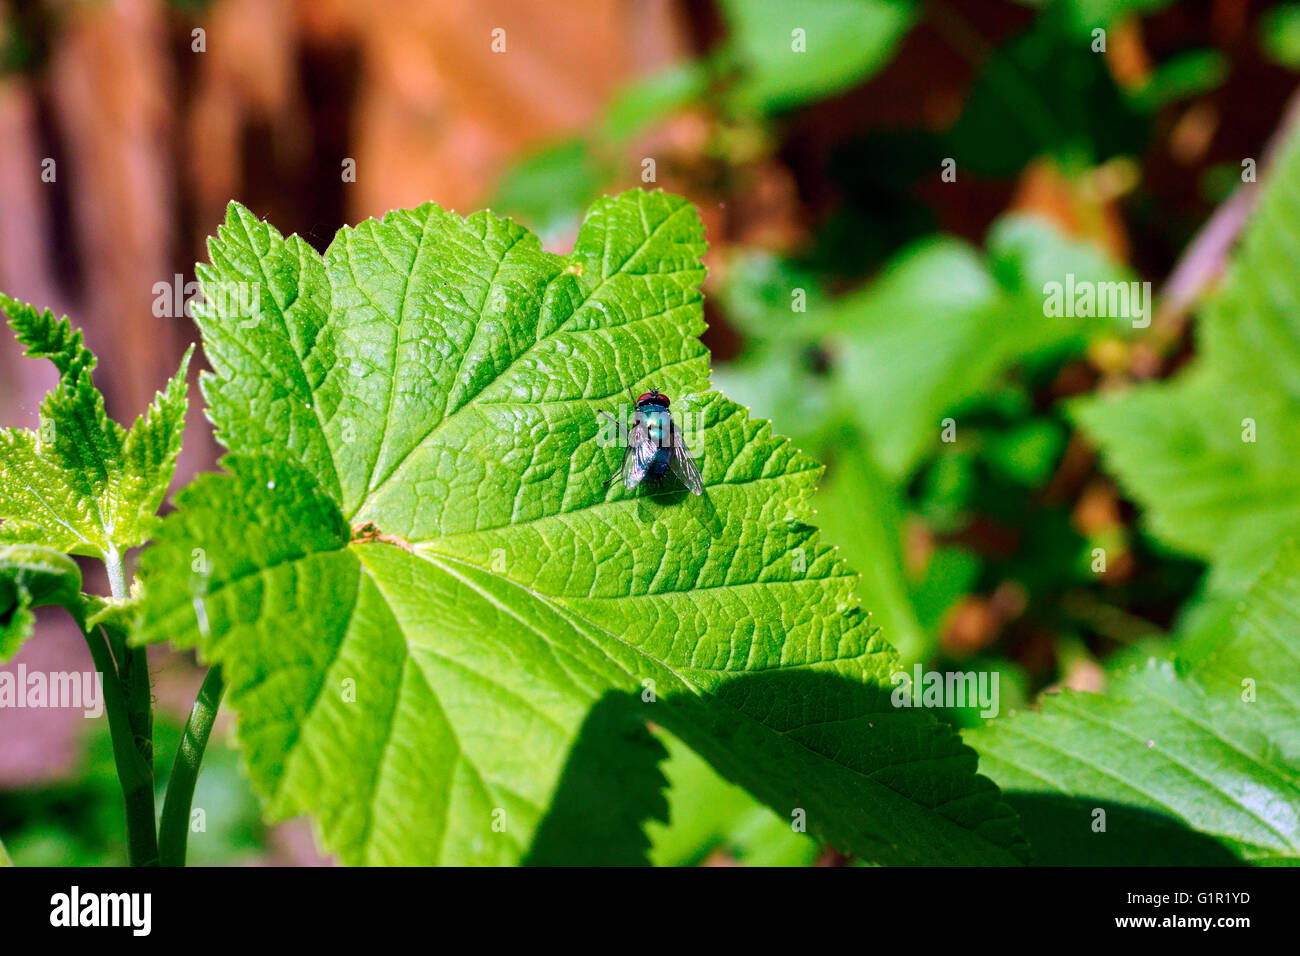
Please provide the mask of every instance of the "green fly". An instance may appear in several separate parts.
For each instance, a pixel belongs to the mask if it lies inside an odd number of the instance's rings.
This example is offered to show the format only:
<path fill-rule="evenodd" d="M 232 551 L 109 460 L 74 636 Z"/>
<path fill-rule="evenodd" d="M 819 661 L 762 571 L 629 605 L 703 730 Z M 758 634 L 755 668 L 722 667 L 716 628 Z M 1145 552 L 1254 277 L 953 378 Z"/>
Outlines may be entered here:
<path fill-rule="evenodd" d="M 625 487 L 631 491 L 645 479 L 656 486 L 663 481 L 668 471 L 672 472 L 690 492 L 701 496 L 703 489 L 701 476 L 669 411 L 670 398 L 653 389 L 635 400 L 633 417 L 619 472 L 604 483 L 606 487 L 621 475 Z M 618 422 L 610 414 L 602 412 L 611 421 Z"/>

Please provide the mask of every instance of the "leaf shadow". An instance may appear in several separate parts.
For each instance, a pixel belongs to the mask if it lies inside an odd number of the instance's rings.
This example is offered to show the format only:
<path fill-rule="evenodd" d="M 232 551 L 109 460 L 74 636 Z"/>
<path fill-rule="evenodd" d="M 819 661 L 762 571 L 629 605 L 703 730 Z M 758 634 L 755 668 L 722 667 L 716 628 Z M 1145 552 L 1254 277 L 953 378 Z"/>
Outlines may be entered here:
<path fill-rule="evenodd" d="M 1036 864 L 1043 866 L 1240 866 L 1246 864 L 1213 837 L 1190 828 L 1184 821 L 1159 812 L 1094 797 L 1025 791 L 1003 791 L 1007 801 L 1019 814 L 1025 831 L 1036 853 Z M 1100 809 L 1104 811 L 1105 830 L 1099 833 L 1093 829 Z"/>
<path fill-rule="evenodd" d="M 608 692 L 591 708 L 572 748 L 549 807 L 537 828 L 523 863 L 527 866 L 648 866 L 650 843 L 643 827 L 651 820 L 667 822 L 669 809 L 664 792 L 668 784 L 658 765 L 668 756 L 666 749 L 647 729 L 644 707 L 636 693 Z"/>
<path fill-rule="evenodd" d="M 837 673 L 796 668 L 728 674 L 706 691 L 660 688 L 657 700 L 644 701 L 637 692 L 607 693 L 592 709 L 572 750 L 525 861 L 533 865 L 628 865 L 645 863 L 649 846 L 643 827 L 650 818 L 669 822 L 664 778 L 658 765 L 665 751 L 645 729 L 647 721 L 663 727 L 704 758 L 722 777 L 742 787 L 786 821 L 806 823 L 806 831 L 821 842 L 845 848 L 853 844 L 872 861 L 889 865 L 1024 863 L 1030 855 L 1014 819 L 989 781 L 976 777 L 976 755 L 927 712 L 892 706 L 891 688 L 850 679 Z M 916 759 L 947 736 L 954 751 L 939 764 Z"/>
<path fill-rule="evenodd" d="M 723 517 L 714 503 L 706 486 L 700 496 L 693 495 L 673 478 L 668 478 L 659 488 L 650 488 L 637 496 L 636 517 L 640 522 L 649 523 L 659 518 L 664 510 L 670 508 L 682 508 L 687 510 L 709 537 L 721 536 L 724 524 Z"/>
<path fill-rule="evenodd" d="M 524 862 L 532 866 L 648 866 L 650 845 L 644 826 L 651 820 L 669 823 L 668 784 L 660 766 L 668 752 L 647 728 L 648 720 L 665 727 L 709 762 L 724 777 L 740 785 L 788 821 L 797 808 L 806 808 L 809 832 L 834 846 L 837 834 L 856 833 L 856 841 L 876 848 L 870 863 L 923 865 L 1029 861 L 1031 846 L 1033 864 L 1049 866 L 1235 866 L 1243 862 L 1219 841 L 1165 814 L 1104 799 L 1025 791 L 1003 791 L 1000 798 L 1016 817 L 996 809 L 998 794 L 989 781 L 975 776 L 977 756 L 969 747 L 947 759 L 944 773 L 910 773 L 918 740 L 937 740 L 947 730 L 923 709 L 894 707 L 891 687 L 862 683 L 834 673 L 784 669 L 728 675 L 707 694 L 669 691 L 648 702 L 636 691 L 608 691 L 589 710 Z M 936 812 L 972 835 L 964 847 L 928 839 L 915 826 L 929 827 Z M 1097 809 L 1105 810 L 1105 832 L 1093 831 Z M 978 831 L 991 841 L 988 845 L 972 836 Z M 868 779 L 885 786 L 866 787 Z"/>
<path fill-rule="evenodd" d="M 753 719 L 733 726 L 711 726 L 706 699 L 693 695 L 666 696 L 663 714 L 656 719 L 728 776 L 788 819 L 791 807 L 807 807 L 818 790 L 834 795 L 829 803 L 840 820 L 817 820 L 809 810 L 808 828 L 841 850 L 846 828 L 877 848 L 874 862 L 885 864 L 1014 862 L 1013 857 L 1035 865 L 1235 865 L 1242 861 L 1218 840 L 1169 815 L 1113 801 L 1034 792 L 999 792 L 986 776 L 976 777 L 978 756 L 967 744 L 947 760 L 948 772 L 927 772 L 915 760 L 918 743 L 931 748 L 947 731 L 929 710 L 894 706 L 892 686 L 865 683 L 829 672 L 782 668 L 727 677 L 712 693 L 717 702 Z M 918 828 L 908 833 L 907 819 L 919 823 L 936 815 L 991 840 L 973 840 L 960 853 L 928 844 Z M 788 780 L 782 788 L 770 774 L 755 774 L 737 755 L 765 753 L 773 764 L 786 763 Z M 875 809 L 842 804 L 845 792 L 877 800 Z M 1092 832 L 1093 810 L 1106 810 L 1106 834 Z M 883 784 L 893 794 L 872 796 L 862 783 L 867 779 Z M 994 805 L 1000 800 L 1014 815 L 1001 815 Z M 806 760 L 809 751 L 835 757 Z"/>

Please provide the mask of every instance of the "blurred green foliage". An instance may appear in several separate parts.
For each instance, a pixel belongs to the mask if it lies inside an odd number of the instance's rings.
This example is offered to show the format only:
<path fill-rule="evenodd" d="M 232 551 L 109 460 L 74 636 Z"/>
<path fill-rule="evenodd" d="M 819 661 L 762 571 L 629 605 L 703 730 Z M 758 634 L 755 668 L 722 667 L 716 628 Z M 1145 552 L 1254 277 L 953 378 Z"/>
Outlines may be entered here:
<path fill-rule="evenodd" d="M 722 0 L 730 35 L 720 55 L 724 61 L 735 65 L 741 79 L 730 92 L 731 103 L 737 111 L 775 112 L 836 93 L 868 78 L 884 66 L 917 16 L 916 5 L 906 0 L 807 0 L 796 5 L 777 0 Z"/>
<path fill-rule="evenodd" d="M 1261 18 L 1259 26 L 1262 47 L 1267 56 L 1275 62 L 1293 69 L 1300 69 L 1300 4 L 1286 3 L 1275 7 L 1267 11 Z"/>
<path fill-rule="evenodd" d="M 668 792 L 670 825 L 652 821 L 646 828 L 651 841 L 650 862 L 663 866 L 697 865 L 707 860 L 759 866 L 800 866 L 812 864 L 820 854 L 814 840 L 794 828 L 794 821 L 780 819 L 774 811 L 756 801 L 745 790 L 721 779 L 705 760 L 670 734 L 659 734 L 670 755 L 662 769 L 670 785 Z"/>
<path fill-rule="evenodd" d="M 125 826 L 120 789 L 106 720 L 88 723 L 81 763 L 64 779 L 14 791 L 0 791 L 0 835 L 17 866 L 123 866 L 127 864 Z M 229 865 L 258 861 L 265 854 L 266 834 L 257 802 L 239 766 L 239 757 L 233 747 L 215 737 L 210 741 L 192 805 L 202 816 L 193 816 L 188 855 L 190 865 Z M 180 725 L 162 718 L 155 723 L 156 782 L 157 804 L 161 808 L 171 761 L 180 740 Z"/>

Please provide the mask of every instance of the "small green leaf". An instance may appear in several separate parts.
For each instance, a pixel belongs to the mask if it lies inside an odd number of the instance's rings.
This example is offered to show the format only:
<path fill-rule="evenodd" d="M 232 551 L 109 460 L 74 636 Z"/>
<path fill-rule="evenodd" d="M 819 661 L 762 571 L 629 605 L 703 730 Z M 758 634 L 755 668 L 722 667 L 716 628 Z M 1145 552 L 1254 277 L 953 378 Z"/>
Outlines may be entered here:
<path fill-rule="evenodd" d="M 41 312 L 29 305 L 0 294 L 0 307 L 7 313 L 10 326 L 19 342 L 26 347 L 28 357 L 50 359 L 60 374 L 60 384 L 76 385 L 85 373 L 92 372 L 98 361 L 83 343 L 81 330 L 73 330 L 67 318 L 58 319 L 48 310 Z"/>
<path fill-rule="evenodd" d="M 31 610 L 39 606 L 58 605 L 67 608 L 76 616 L 81 616 L 81 575 L 76 563 L 60 552 L 36 545 L 0 545 L 0 664 L 8 662 L 31 633 L 34 619 Z"/>
<path fill-rule="evenodd" d="M 1275 63 L 1293 69 L 1300 69 L 1300 4 L 1292 3 L 1284 3 L 1264 12 L 1259 19 L 1258 26 L 1261 46 L 1268 58 Z"/>
<path fill-rule="evenodd" d="M 665 726 L 782 815 L 806 814 L 809 830 L 863 855 L 889 861 L 1018 862 L 1024 851 L 1014 821 L 955 734 L 922 713 L 894 709 L 888 697 L 896 658 L 855 604 L 852 574 L 807 523 L 819 466 L 708 386 L 708 355 L 702 344 L 703 227 L 689 203 L 661 193 L 635 191 L 595 203 L 569 256 L 550 255 L 527 229 L 484 212 L 462 219 L 430 204 L 341 230 L 323 258 L 233 204 L 200 274 L 210 302 L 196 312 L 213 373 L 202 382 L 221 441 L 230 449 L 225 474 L 203 476 L 181 493 L 141 566 L 146 583 L 139 640 L 172 640 L 222 664 L 251 778 L 274 818 L 312 813 L 323 845 L 349 863 L 496 863 L 522 860 L 563 794 L 565 767 L 583 758 L 580 734 L 594 706 L 611 693 L 636 695 L 639 719 Z M 705 496 L 607 485 L 621 450 L 599 444 L 600 415 L 653 385 L 671 394 L 673 412 L 698 433 Z M 215 295 L 214 289 L 243 283 L 256 295 Z"/>
<path fill-rule="evenodd" d="M 1044 698 L 1041 712 L 1004 717 L 965 735 L 980 753 L 982 769 L 991 774 L 1021 813 L 1041 863 L 1170 864 L 1300 861 L 1300 704 L 1293 691 L 1300 686 L 1300 547 L 1285 547 L 1271 570 L 1248 592 L 1230 632 L 1193 646 L 1183 645 L 1175 661 L 1154 659 L 1115 675 L 1105 695 L 1065 691 Z"/>
<path fill-rule="evenodd" d="M 722 7 L 730 29 L 729 53 L 741 67 L 741 82 L 735 93 L 738 107 L 748 110 L 776 111 L 837 93 L 872 76 L 886 65 L 918 15 L 913 4 L 904 0 L 806 0 L 798 5 L 771 0 L 724 0 Z"/>
<path fill-rule="evenodd" d="M 0 428 L 0 541 L 36 543 L 61 551 L 102 558 L 142 544 L 149 539 L 157 511 L 171 479 L 180 446 L 187 403 L 185 378 L 190 352 L 183 359 L 178 373 L 128 431 L 106 416 L 103 397 L 91 379 L 96 360 L 66 318 L 56 320 L 52 314 L 0 294 L 0 303 L 28 356 L 48 358 L 60 372 L 59 382 L 42 403 L 40 430 Z"/>
<path fill-rule="evenodd" d="M 494 210 L 530 221 L 544 240 L 557 240 L 566 236 L 571 237 L 586 207 L 616 175 L 615 167 L 601 151 L 601 145 L 579 137 L 574 137 L 545 145 L 513 164 L 500 179 L 491 201 Z"/>
<path fill-rule="evenodd" d="M 1146 110 L 1154 110 L 1172 103 L 1210 92 L 1221 86 L 1227 77 L 1230 67 L 1226 56 L 1218 50 L 1208 49 L 1183 52 L 1160 64 L 1131 97 L 1137 105 Z"/>
<path fill-rule="evenodd" d="M 98 595 L 82 595 L 85 617 L 86 630 L 101 626 L 123 634 L 129 633 L 138 614 L 139 596 L 139 580 L 132 582 L 131 592 L 128 598 L 119 600 Z"/>
<path fill-rule="evenodd" d="M 5 848 L 3 842 L 0 842 L 0 868 L 14 866 Z"/>
<path fill-rule="evenodd" d="M 616 95 L 608 107 L 601 130 L 601 135 L 605 141 L 614 144 L 623 144 L 680 109 L 700 99 L 706 91 L 710 71 L 704 61 L 687 60 L 664 68 L 627 86 Z"/>
<path fill-rule="evenodd" d="M 1109 28 L 1116 22 L 1128 17 L 1142 16 L 1154 13 L 1169 5 L 1170 0 L 1064 0 L 1058 5 L 1065 14 L 1065 20 L 1080 36 L 1089 36 L 1095 28 Z"/>

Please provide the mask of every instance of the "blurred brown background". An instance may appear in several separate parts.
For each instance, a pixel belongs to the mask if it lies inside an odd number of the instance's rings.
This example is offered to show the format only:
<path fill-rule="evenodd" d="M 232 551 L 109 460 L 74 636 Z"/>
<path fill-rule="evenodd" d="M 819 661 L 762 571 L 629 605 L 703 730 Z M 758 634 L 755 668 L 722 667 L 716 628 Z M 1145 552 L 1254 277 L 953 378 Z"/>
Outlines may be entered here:
<path fill-rule="evenodd" d="M 433 198 L 448 207 L 467 211 L 483 203 L 504 163 L 520 149 L 590 124 L 618 85 L 680 54 L 691 41 L 689 26 L 674 3 L 583 0 L 552 6 L 516 0 L 418 2 L 342 0 L 230 0 L 208 4 L 168 4 L 154 0 L 42 3 L 5 1 L 0 18 L 22 36 L 35 73 L 0 76 L 0 285 L 12 295 L 71 314 L 101 357 L 100 383 L 117 418 L 134 416 L 170 372 L 193 332 L 188 322 L 153 321 L 154 284 L 180 273 L 190 282 L 204 243 L 232 197 L 323 249 L 339 225 Z M 5 350 L 0 356 L 3 407 L 29 408 L 46 388 L 45 371 Z M 507 56 L 492 51 L 491 30 L 506 28 Z M 202 444 L 188 439 L 186 472 L 198 464 Z M 47 157 L 54 160 L 54 183 L 33 175 Z M 355 160 L 355 182 L 343 182 L 342 163 Z"/>

